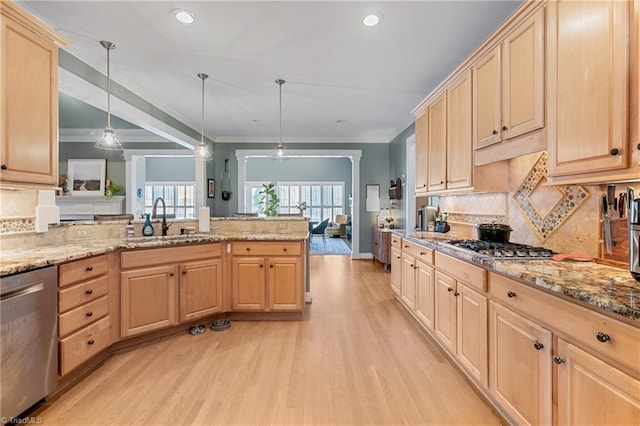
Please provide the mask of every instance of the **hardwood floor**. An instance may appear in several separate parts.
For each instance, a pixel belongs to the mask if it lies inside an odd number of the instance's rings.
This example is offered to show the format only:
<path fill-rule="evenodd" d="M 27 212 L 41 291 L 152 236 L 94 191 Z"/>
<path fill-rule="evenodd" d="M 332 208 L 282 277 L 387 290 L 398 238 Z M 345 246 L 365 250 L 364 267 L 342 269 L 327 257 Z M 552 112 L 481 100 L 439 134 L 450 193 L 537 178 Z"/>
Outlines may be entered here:
<path fill-rule="evenodd" d="M 208 331 L 201 336 L 182 335 L 114 356 L 84 380 L 38 413 L 47 425 L 223 425 L 310 424 L 335 425 L 411 424 L 499 424 L 503 422 L 478 395 L 394 299 L 389 284 L 389 274 L 383 272 L 381 265 L 366 261 L 353 261 L 347 256 L 316 256 L 311 259 L 311 285 L 313 300 L 304 321 L 261 322 L 255 321 L 234 321 L 230 329 L 222 332 Z"/>

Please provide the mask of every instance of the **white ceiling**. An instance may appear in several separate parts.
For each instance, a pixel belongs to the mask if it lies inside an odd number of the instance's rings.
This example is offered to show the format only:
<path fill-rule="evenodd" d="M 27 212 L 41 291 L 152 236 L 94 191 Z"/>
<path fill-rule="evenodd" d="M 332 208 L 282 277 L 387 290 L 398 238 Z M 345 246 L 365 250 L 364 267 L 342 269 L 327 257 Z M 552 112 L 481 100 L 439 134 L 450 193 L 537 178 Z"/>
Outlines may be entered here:
<path fill-rule="evenodd" d="M 412 109 L 519 5 L 520 1 L 416 1 L 412 2 L 320 1 L 253 1 L 202 1 L 194 2 L 160 1 L 21 1 L 22 5 L 72 41 L 73 45 L 65 48 L 73 55 L 106 74 L 106 50 L 99 45 L 99 40 L 110 40 L 118 46 L 111 54 L 111 78 L 199 132 L 201 121 L 201 80 L 195 75 L 203 71 L 211 76 L 205 83 L 205 135 L 219 142 L 276 140 L 278 133 L 278 87 L 273 80 L 281 77 L 287 81 L 282 90 L 283 141 L 387 142 L 410 124 Z M 177 22 L 169 12 L 178 6 L 195 12 L 196 22 L 189 26 Z M 361 23 L 362 17 L 374 10 L 384 16 L 377 27 L 368 28 Z"/>

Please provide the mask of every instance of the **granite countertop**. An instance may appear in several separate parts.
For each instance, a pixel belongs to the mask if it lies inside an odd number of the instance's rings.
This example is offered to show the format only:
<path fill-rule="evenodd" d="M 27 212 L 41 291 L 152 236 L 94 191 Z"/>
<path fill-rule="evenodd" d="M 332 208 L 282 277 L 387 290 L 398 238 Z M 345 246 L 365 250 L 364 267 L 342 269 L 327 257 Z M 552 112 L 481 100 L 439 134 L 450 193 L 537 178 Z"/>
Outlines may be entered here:
<path fill-rule="evenodd" d="M 307 239 L 306 235 L 294 234 L 264 234 L 232 233 L 198 234 L 143 237 L 135 237 L 97 241 L 89 240 L 84 240 L 55 245 L 11 250 L 2 250 L 0 261 L 0 276 L 10 275 L 82 258 L 106 253 L 120 249 L 128 249 L 151 248 L 184 244 L 193 244 L 226 241 L 299 241 Z"/>
<path fill-rule="evenodd" d="M 540 260 L 498 260 L 488 259 L 477 255 L 473 252 L 457 248 L 445 243 L 451 239 L 455 239 L 455 236 L 430 232 L 394 230 L 394 234 L 406 239 L 460 259 L 468 261 L 537 288 L 563 297 L 588 307 L 595 307 L 606 313 L 613 313 L 633 321 L 637 321 L 640 327 L 640 282 L 635 280 L 627 270 L 591 262 Z"/>

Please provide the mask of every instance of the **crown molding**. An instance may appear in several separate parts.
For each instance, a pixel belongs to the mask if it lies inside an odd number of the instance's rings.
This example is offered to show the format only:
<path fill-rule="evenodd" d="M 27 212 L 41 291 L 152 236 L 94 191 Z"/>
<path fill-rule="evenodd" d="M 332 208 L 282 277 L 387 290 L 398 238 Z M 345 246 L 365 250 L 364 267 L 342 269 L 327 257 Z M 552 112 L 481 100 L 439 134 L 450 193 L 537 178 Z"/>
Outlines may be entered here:
<path fill-rule="evenodd" d="M 103 129 L 93 129 L 89 128 L 83 129 L 67 129 L 59 129 L 59 142 L 70 143 L 95 143 L 102 134 Z M 143 129 L 113 129 L 120 142 L 133 143 L 139 142 L 170 143 L 174 143 L 169 140 Z"/>
<path fill-rule="evenodd" d="M 328 144 L 333 143 L 346 144 L 350 143 L 359 144 L 386 144 L 390 142 L 386 138 L 374 137 L 363 137 L 359 138 L 341 137 L 320 137 L 302 136 L 300 137 L 290 137 L 282 139 L 283 144 L 301 144 L 324 143 Z M 259 137 L 241 136 L 237 137 L 233 136 L 219 136 L 214 139 L 216 143 L 276 143 L 280 140 L 275 137 Z"/>

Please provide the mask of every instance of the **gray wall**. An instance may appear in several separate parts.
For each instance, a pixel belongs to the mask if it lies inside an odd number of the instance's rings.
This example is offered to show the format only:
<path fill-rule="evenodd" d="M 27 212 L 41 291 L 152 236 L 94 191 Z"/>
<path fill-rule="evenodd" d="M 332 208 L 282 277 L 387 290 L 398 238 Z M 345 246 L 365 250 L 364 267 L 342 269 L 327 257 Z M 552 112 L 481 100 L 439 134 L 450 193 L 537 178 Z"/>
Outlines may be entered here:
<path fill-rule="evenodd" d="M 195 162 L 194 158 L 184 157 L 178 157 L 174 158 L 168 157 L 148 157 L 145 159 L 146 167 L 146 174 L 145 181 L 168 182 L 195 182 Z"/>
<path fill-rule="evenodd" d="M 400 177 L 404 178 L 406 175 L 406 139 L 415 133 L 415 127 L 413 123 L 389 143 L 389 171 L 390 175 L 389 179 L 396 179 Z M 404 219 L 407 206 L 406 201 L 406 190 L 403 196 L 403 198 L 397 201 L 398 210 L 394 213 L 395 223 L 395 227 L 405 229 L 406 225 Z M 404 186 L 403 190 L 407 188 Z"/>

